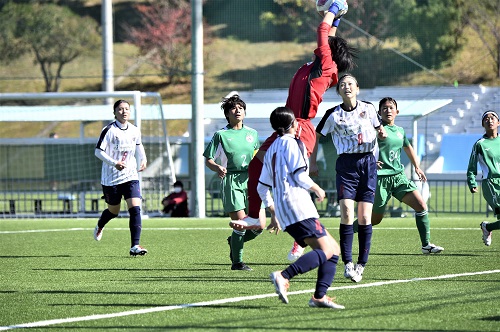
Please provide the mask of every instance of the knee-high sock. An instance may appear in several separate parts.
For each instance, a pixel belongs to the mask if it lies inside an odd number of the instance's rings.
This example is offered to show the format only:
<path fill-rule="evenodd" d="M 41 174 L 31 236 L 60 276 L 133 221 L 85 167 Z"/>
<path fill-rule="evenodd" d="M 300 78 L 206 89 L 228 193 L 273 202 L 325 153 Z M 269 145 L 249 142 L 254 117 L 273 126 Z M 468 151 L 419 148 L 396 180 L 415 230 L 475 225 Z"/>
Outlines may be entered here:
<path fill-rule="evenodd" d="M 107 209 L 105 209 L 102 213 L 100 219 L 99 217 L 98 224 L 97 222 L 98 227 L 102 228 L 112 219 L 119 216 L 112 213 Z"/>
<path fill-rule="evenodd" d="M 314 297 L 317 299 L 321 299 L 326 293 L 328 289 L 333 282 L 336 271 L 336 266 L 340 256 L 334 255 L 328 260 L 319 266 L 318 271 L 318 275 Z"/>
<path fill-rule="evenodd" d="M 500 229 L 500 220 L 497 220 L 497 221 L 490 223 L 486 224 L 486 229 L 491 232 L 491 231 L 498 230 Z"/>
<path fill-rule="evenodd" d="M 422 246 L 426 246 L 430 241 L 430 221 L 428 217 L 428 212 L 429 211 L 425 210 L 424 211 L 415 213 L 416 226 L 418 230 L 422 245 Z"/>
<path fill-rule="evenodd" d="M 232 234 L 231 235 L 230 243 L 232 255 L 232 263 L 237 263 L 242 262 L 243 258 L 243 253 L 244 239 L 246 232 L 245 230 L 240 231 L 238 230 L 233 230 Z"/>
<path fill-rule="evenodd" d="M 246 242 L 250 241 L 254 239 L 263 232 L 261 231 L 263 230 L 248 230 L 250 231 L 246 231 L 244 237 L 244 242 Z"/>
<path fill-rule="evenodd" d="M 354 234 L 353 229 L 353 225 L 350 225 L 340 224 L 339 231 L 341 252 L 342 260 L 345 264 L 352 261 L 352 247 Z"/>
<path fill-rule="evenodd" d="M 363 265 L 363 266 L 367 263 L 370 250 L 371 246 L 372 230 L 372 225 L 371 224 L 367 225 L 358 225 L 358 236 L 359 248 L 358 259 L 357 263 Z"/>
<path fill-rule="evenodd" d="M 129 226 L 131 237 L 131 247 L 135 246 L 140 244 L 140 240 L 142 228 L 141 210 L 139 206 L 134 206 L 128 210 L 130 215 L 129 222 Z"/>
<path fill-rule="evenodd" d="M 319 266 L 324 263 L 327 259 L 325 254 L 321 249 L 316 249 L 309 252 L 302 256 L 296 261 L 290 265 L 284 270 L 281 273 L 283 277 L 289 280 L 296 276 L 296 275 L 305 273 Z"/>
<path fill-rule="evenodd" d="M 252 218 L 259 218 L 260 209 L 261 209 L 262 200 L 261 200 L 257 190 L 258 183 L 263 166 L 263 164 L 258 158 L 254 158 L 250 161 L 248 171 L 249 175 L 247 187 L 248 197 L 248 215 Z"/>

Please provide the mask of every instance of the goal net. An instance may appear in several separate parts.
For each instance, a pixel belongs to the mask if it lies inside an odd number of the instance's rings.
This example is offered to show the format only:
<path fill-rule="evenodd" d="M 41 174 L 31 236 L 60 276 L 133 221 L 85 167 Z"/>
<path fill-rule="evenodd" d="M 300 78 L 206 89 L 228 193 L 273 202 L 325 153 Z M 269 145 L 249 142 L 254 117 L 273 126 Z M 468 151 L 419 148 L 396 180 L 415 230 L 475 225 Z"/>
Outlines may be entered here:
<path fill-rule="evenodd" d="M 2 128 L 0 138 L 0 218 L 13 218 L 98 217 L 106 205 L 102 197 L 102 188 L 100 183 L 102 162 L 94 156 L 94 149 L 101 130 L 107 124 L 114 120 L 112 106 L 117 99 L 125 99 L 131 103 L 131 122 L 141 129 L 143 142 L 148 160 L 148 168 L 140 174 L 141 189 L 143 198 L 142 209 L 144 215 L 153 215 L 159 212 L 161 199 L 175 181 L 175 175 L 160 94 L 151 92 L 123 91 L 118 92 L 39 93 L 21 94 L 0 94 L 0 121 Z M 122 201 L 121 214 L 127 214 L 126 202 Z M 59 136 L 50 135 L 55 129 L 63 129 L 64 135 L 56 131 Z M 21 103 L 29 106 L 13 106 Z"/>

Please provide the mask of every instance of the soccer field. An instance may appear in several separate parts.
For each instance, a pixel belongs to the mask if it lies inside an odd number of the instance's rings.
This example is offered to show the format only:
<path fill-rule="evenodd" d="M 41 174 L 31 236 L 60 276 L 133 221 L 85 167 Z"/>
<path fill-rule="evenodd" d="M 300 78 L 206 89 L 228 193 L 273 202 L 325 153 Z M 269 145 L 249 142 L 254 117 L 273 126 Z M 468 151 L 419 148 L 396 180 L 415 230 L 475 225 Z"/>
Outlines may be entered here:
<path fill-rule="evenodd" d="M 0 330 L 28 327 L 35 331 L 81 330 L 86 331 L 178 331 L 327 331 L 500 331 L 500 233 L 493 232 L 493 244 L 488 248 L 482 243 L 479 225 L 484 215 L 431 216 L 432 242 L 444 247 L 446 251 L 437 255 L 422 255 L 414 218 L 387 218 L 374 229 L 371 255 L 361 282 L 357 285 L 343 277 L 343 264 L 339 263 L 336 276 L 328 295 L 336 297 L 336 302 L 346 306 L 345 310 L 309 308 L 307 304 L 315 286 L 316 270 L 291 280 L 287 305 L 280 302 L 269 279 L 270 272 L 282 269 L 288 265 L 286 256 L 294 240 L 286 233 L 275 235 L 267 232 L 245 245 L 245 261 L 254 271 L 231 271 L 226 239 L 231 233 L 227 218 L 213 219 L 147 219 L 143 221 L 142 245 L 149 250 L 149 255 L 133 258 L 129 256 L 128 218 L 114 219 L 106 227 L 101 242 L 93 241 L 93 229 L 97 220 L 0 220 L 0 239 L 2 243 L 0 301 Z M 321 220 L 337 240 L 339 218 L 325 218 Z M 357 255 L 357 239 L 353 251 Z"/>

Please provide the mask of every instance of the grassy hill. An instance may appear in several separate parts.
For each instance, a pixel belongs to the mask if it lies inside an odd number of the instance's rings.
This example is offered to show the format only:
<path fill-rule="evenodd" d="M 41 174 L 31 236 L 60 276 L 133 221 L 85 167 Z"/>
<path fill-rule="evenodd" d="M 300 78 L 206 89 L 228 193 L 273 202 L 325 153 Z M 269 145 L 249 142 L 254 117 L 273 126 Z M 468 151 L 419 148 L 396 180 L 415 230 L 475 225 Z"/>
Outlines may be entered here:
<path fill-rule="evenodd" d="M 205 91 L 205 102 L 216 102 L 229 91 L 278 88 L 286 88 L 296 69 L 305 62 L 310 61 L 315 44 L 314 37 L 310 43 L 275 42 L 280 31 L 271 32 L 258 24 L 258 10 L 267 10 L 271 3 L 262 8 L 255 6 L 246 7 L 245 17 L 231 15 L 235 5 L 230 1 L 213 0 L 207 3 L 205 14 L 208 23 L 218 28 L 213 43 L 204 47 Z M 447 85 L 456 80 L 462 84 L 481 83 L 487 85 L 499 85 L 500 81 L 495 78 L 494 66 L 486 52 L 477 52 L 484 48 L 473 32 L 465 32 L 469 39 L 467 46 L 442 68 L 434 73 L 424 71 L 390 50 L 390 46 L 411 55 L 412 49 L 400 49 L 397 40 L 383 46 L 377 53 L 362 51 L 354 74 L 358 77 L 362 88 L 378 85 Z M 138 50 L 132 45 L 123 43 L 122 22 L 137 22 L 137 16 L 131 5 L 136 2 L 114 1 L 115 18 L 119 17 L 120 21 L 116 23 L 116 43 L 114 47 L 115 78 L 121 78 L 114 90 L 130 90 L 157 91 L 161 93 L 165 103 L 189 103 L 191 98 L 189 76 L 185 77 L 185 83 L 171 86 L 165 84 L 157 69 L 145 62 L 127 77 L 120 76 L 138 61 Z M 98 48 L 93 54 L 78 58 L 64 67 L 61 91 L 97 91 L 101 89 L 102 65 L 102 53 Z M 28 55 L 8 65 L 0 64 L 0 92 L 43 92 L 44 86 L 41 71 Z M 0 137 L 24 137 L 45 136 L 49 125 L 51 130 L 59 132 L 62 137 L 74 137 L 79 135 L 78 124 L 59 123 L 47 124 L 29 122 L 20 124 L 0 124 Z M 85 3 L 75 10 L 100 20 L 100 1 L 93 0 Z M 172 121 L 168 123 L 170 133 L 179 134 L 187 129 L 187 123 Z M 86 136 L 97 136 L 101 128 L 101 123 L 87 127 Z M 378 68 L 378 75 L 373 75 L 374 68 Z"/>

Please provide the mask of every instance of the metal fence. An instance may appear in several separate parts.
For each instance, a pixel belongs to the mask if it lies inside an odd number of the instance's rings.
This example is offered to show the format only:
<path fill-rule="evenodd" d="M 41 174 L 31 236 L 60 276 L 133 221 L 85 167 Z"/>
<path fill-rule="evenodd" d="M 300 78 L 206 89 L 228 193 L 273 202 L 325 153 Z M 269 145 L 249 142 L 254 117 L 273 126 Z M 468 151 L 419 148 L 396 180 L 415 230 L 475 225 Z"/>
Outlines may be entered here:
<path fill-rule="evenodd" d="M 465 213 L 488 214 L 492 212 L 491 208 L 488 206 L 482 195 L 481 184 L 481 180 L 478 179 L 478 193 L 472 194 L 468 188 L 465 174 L 427 174 L 430 194 L 427 202 L 429 213 L 437 215 L 441 213 Z M 325 191 L 328 197 L 322 202 L 316 204 L 320 216 L 327 217 L 340 217 L 340 211 L 338 207 L 334 176 L 330 178 L 314 179 Z M 218 181 L 214 179 L 209 184 L 207 188 L 206 202 L 207 216 L 224 216 L 222 205 L 218 196 L 219 190 Z M 413 210 L 407 205 L 392 198 L 387 206 L 386 213 L 394 215 L 400 214 L 412 214 Z"/>
<path fill-rule="evenodd" d="M 42 190 L 36 188 L 31 181 L 32 188 L 27 188 L 20 184 L 16 186 L 19 190 L 0 191 L 0 218 L 10 218 L 77 217 L 97 217 L 105 207 L 100 186 L 98 182 L 89 183 L 83 187 L 80 182 L 78 187 L 65 186 L 67 190 L 62 191 Z M 474 214 L 489 214 L 493 212 L 482 196 L 481 181 L 478 180 L 478 193 L 472 195 L 467 186 L 464 175 L 441 175 L 429 175 L 428 179 L 430 196 L 427 202 L 429 213 L 437 215 L 441 213 Z M 169 186 L 153 179 L 145 179 L 143 193 L 143 211 L 151 217 L 161 216 L 161 207 L 162 191 L 155 187 Z M 338 207 L 334 179 L 324 178 L 315 180 L 327 192 L 327 198 L 322 202 L 316 202 L 317 209 L 322 217 L 340 217 L 340 211 Z M 220 180 L 214 176 L 208 183 L 206 190 L 206 217 L 221 217 L 225 215 L 220 197 Z M 403 214 L 408 215 L 413 213 L 412 209 L 406 205 L 392 198 L 387 207 L 386 213 L 394 216 Z M 183 180 L 189 194 L 190 184 L 188 180 Z M 42 183 L 40 187 L 47 187 L 50 183 Z M 127 213 L 124 205 L 123 214 Z M 190 195 L 189 200 L 194 199 Z"/>

